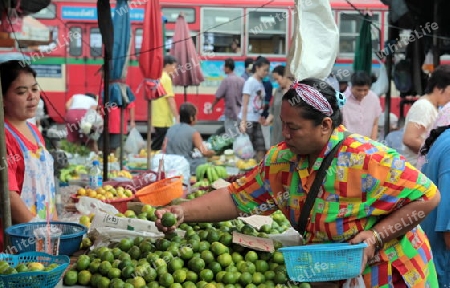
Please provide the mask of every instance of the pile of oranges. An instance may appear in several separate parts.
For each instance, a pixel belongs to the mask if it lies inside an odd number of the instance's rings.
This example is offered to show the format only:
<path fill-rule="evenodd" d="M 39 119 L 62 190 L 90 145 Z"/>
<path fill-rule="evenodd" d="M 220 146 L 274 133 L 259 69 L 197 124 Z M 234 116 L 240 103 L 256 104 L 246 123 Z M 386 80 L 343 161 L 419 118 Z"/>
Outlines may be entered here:
<path fill-rule="evenodd" d="M 85 196 L 98 199 L 102 201 L 109 200 L 123 199 L 130 198 L 133 194 L 133 192 L 129 189 L 127 189 L 121 186 L 115 187 L 114 187 L 110 185 L 107 185 L 96 189 L 84 188 L 82 188 L 78 189 L 77 193 L 77 197 L 81 197 Z"/>

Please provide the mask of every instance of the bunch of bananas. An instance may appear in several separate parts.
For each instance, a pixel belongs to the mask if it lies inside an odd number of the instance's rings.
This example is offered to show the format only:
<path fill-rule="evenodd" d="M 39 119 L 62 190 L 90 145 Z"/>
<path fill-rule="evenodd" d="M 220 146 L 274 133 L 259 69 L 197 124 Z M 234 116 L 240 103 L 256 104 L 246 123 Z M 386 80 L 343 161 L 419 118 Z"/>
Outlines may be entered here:
<path fill-rule="evenodd" d="M 196 177 L 197 181 L 202 181 L 206 178 L 207 178 L 209 183 L 211 184 L 222 177 L 222 179 L 228 177 L 228 175 L 224 166 L 216 166 L 209 163 L 205 164 L 199 165 L 196 169 Z"/>

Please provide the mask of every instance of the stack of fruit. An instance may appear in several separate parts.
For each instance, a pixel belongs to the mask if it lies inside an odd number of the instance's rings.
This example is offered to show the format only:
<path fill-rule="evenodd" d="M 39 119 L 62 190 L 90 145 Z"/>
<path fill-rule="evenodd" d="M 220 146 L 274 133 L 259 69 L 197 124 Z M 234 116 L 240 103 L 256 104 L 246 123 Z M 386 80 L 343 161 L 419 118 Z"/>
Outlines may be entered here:
<path fill-rule="evenodd" d="M 115 170 L 108 173 L 108 178 L 112 179 L 117 178 L 125 178 L 132 179 L 133 177 L 130 172 L 126 170 L 123 170 L 119 171 Z"/>
<path fill-rule="evenodd" d="M 204 181 L 206 177 L 207 178 L 209 185 L 210 185 L 216 181 L 216 180 L 221 179 L 228 177 L 228 175 L 224 166 L 218 166 L 207 163 L 205 164 L 199 165 L 196 169 L 196 177 L 197 181 Z"/>
<path fill-rule="evenodd" d="M 112 200 L 123 199 L 129 198 L 133 196 L 133 192 L 129 189 L 125 188 L 121 186 L 114 187 L 110 185 L 107 185 L 102 187 L 95 190 L 88 188 L 82 188 L 78 189 L 76 195 L 73 195 L 73 197 L 77 198 L 85 196 L 98 199 L 102 201 Z"/>
<path fill-rule="evenodd" d="M 60 178 L 59 180 L 63 183 L 67 183 L 72 180 L 76 180 L 80 179 L 80 176 L 84 174 L 88 174 L 88 172 L 85 166 L 83 165 L 70 165 L 69 167 L 61 170 Z"/>
<path fill-rule="evenodd" d="M 48 265 L 47 267 L 43 264 L 39 262 L 20 263 L 14 267 L 10 266 L 7 261 L 0 261 L 0 275 L 9 275 L 26 272 L 45 271 L 50 271 L 58 267 L 58 264 L 53 263 L 53 264 Z"/>
<path fill-rule="evenodd" d="M 258 231 L 239 220 L 228 221 L 215 224 L 207 223 L 188 224 L 184 223 L 179 227 L 187 232 L 183 238 L 174 233 L 167 235 L 162 239 L 155 240 L 138 237 L 134 239 L 123 239 L 113 248 L 96 248 L 87 255 L 80 256 L 77 262 L 65 275 L 64 280 L 65 285 L 89 285 L 93 287 L 115 287 L 136 288 L 153 287 L 188 288 L 246 287 L 250 288 L 263 287 L 311 287 L 306 283 L 297 283 L 288 280 L 283 254 L 277 250 L 273 253 L 265 252 L 258 252 L 233 243 L 232 231 L 237 230 L 242 233 L 264 237 L 268 234 L 262 231 L 277 233 L 285 220 L 280 216 L 273 216 L 275 228 L 263 227 Z M 177 217 L 167 212 L 162 219 L 163 226 L 169 227 L 175 224 Z M 280 243 L 275 243 L 276 249 L 280 247 Z"/>
<path fill-rule="evenodd" d="M 236 162 L 236 167 L 239 169 L 244 171 L 249 170 L 253 168 L 257 165 L 257 162 L 254 158 L 246 160 L 240 159 Z"/>

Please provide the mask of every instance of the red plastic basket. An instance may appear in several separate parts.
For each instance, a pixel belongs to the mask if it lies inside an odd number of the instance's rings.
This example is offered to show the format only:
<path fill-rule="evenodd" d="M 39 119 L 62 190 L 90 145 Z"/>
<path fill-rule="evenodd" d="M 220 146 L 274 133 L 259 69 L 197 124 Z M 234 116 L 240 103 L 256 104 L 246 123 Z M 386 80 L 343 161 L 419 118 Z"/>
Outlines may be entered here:
<path fill-rule="evenodd" d="M 182 177 L 177 177 L 167 178 L 154 183 L 147 186 L 143 188 L 136 192 L 136 197 L 143 203 L 148 204 L 154 206 L 164 206 L 168 204 L 173 200 L 182 196 L 184 192 L 183 187 Z"/>

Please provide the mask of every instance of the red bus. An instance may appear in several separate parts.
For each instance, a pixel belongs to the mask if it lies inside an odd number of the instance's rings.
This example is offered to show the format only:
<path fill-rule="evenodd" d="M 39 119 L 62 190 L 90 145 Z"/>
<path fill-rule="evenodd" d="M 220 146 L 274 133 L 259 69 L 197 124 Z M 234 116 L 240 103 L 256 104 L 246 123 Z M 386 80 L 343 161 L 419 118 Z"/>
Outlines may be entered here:
<path fill-rule="evenodd" d="M 201 59 L 201 66 L 205 80 L 199 87 L 188 87 L 187 100 L 197 105 L 199 113 L 198 117 L 200 121 L 217 121 L 223 112 L 223 102 L 218 105 L 212 114 L 205 114 L 206 108 L 214 101 L 214 93 L 224 76 L 222 64 L 225 58 L 232 57 L 236 62 L 236 73 L 240 75 L 243 71 L 245 58 L 261 55 L 269 58 L 272 67 L 285 63 L 293 28 L 295 9 L 293 0 L 248 0 L 244 1 L 232 0 L 179 0 L 175 1 L 161 0 L 162 13 L 167 18 L 166 31 L 166 48 L 169 52 L 176 18 L 182 11 L 189 26 L 193 40 Z M 98 70 L 103 62 L 101 36 L 97 22 L 96 0 L 74 0 L 70 1 L 54 0 L 49 7 L 32 16 L 53 30 L 53 43 L 49 46 L 30 47 L 21 51 L 30 56 L 38 73 L 38 80 L 45 94 L 43 96 L 52 119 L 61 124 L 65 113 L 64 104 L 73 94 L 88 92 L 98 93 L 102 78 Z M 354 57 L 355 44 L 363 16 L 344 0 L 331 0 L 332 10 L 340 31 L 340 51 L 334 70 L 350 69 Z M 144 14 L 144 0 L 138 0 L 130 3 L 130 14 L 132 25 L 132 45 L 127 81 L 134 92 L 143 79 L 138 66 L 138 59 L 142 38 L 142 25 Z M 387 34 L 387 7 L 378 0 L 351 0 L 355 7 L 362 11 L 369 10 L 373 16 L 373 45 L 375 51 L 381 50 Z M 141 94 L 136 94 L 136 120 L 143 122 L 147 117 L 147 106 Z M 176 101 L 180 105 L 184 100 L 184 87 L 175 87 Z M 240 51 L 233 52 L 230 45 L 236 39 L 241 45 Z M 2 52 L 18 51 L 4 48 Z M 373 71 L 380 65 L 375 61 Z M 305 5 L 311 0 L 301 1 Z M 277 21 L 273 20 L 277 14 L 284 17 L 277 16 Z"/>

